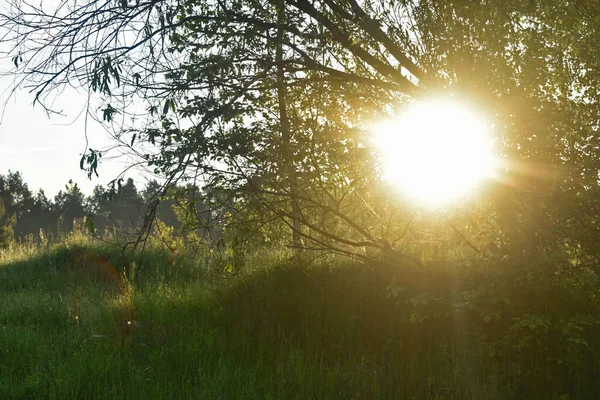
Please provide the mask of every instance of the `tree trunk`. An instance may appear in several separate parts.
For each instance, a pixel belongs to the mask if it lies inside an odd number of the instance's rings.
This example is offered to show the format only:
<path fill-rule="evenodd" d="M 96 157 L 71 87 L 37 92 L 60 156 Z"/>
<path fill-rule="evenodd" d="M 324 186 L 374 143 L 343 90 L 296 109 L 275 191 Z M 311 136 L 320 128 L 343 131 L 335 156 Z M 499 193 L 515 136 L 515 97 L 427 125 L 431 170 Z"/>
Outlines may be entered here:
<path fill-rule="evenodd" d="M 282 27 L 284 23 L 285 15 L 285 1 L 279 0 L 277 7 L 278 17 L 277 21 L 278 25 L 277 36 L 276 60 L 277 70 L 277 87 L 278 103 L 283 150 L 284 154 L 283 175 L 288 178 L 290 194 L 292 205 L 292 241 L 294 249 L 300 249 L 302 244 L 301 237 L 300 207 L 298 203 L 295 172 L 295 168 L 293 160 L 293 153 L 291 147 L 291 133 L 290 124 L 286 109 L 286 94 L 283 59 L 283 36 L 284 32 Z"/>

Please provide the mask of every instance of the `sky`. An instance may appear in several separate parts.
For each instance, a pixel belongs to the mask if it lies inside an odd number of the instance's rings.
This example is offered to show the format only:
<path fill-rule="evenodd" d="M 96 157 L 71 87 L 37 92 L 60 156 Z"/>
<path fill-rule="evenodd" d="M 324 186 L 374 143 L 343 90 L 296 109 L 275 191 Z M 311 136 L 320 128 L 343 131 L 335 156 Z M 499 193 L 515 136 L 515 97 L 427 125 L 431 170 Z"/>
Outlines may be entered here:
<path fill-rule="evenodd" d="M 41 106 L 32 104 L 34 95 L 22 90 L 10 98 L 6 105 L 0 110 L 3 114 L 0 123 L 0 174 L 5 175 L 9 170 L 21 172 L 24 180 L 32 191 L 43 189 L 48 197 L 53 197 L 71 179 L 79 185 L 86 194 L 91 194 L 94 186 L 98 184 L 105 185 L 126 167 L 124 159 L 103 160 L 99 170 L 100 177 L 89 180 L 85 171 L 79 170 L 79 161 L 86 147 L 86 122 L 83 115 L 78 116 L 85 103 L 85 96 L 72 90 L 61 95 L 55 105 L 64 111 L 65 116 L 53 115 L 49 118 Z M 94 120 L 87 123 L 89 146 L 95 149 L 101 149 L 110 145 L 111 141 L 107 133 Z M 7 78 L 0 80 L 0 93 L 7 88 Z M 136 175 L 133 179 L 140 180 Z"/>
<path fill-rule="evenodd" d="M 34 94 L 25 89 L 8 96 L 15 78 L 3 74 L 14 70 L 14 66 L 9 58 L 0 58 L 0 174 L 5 175 L 10 171 L 20 171 L 25 181 L 33 192 L 43 189 L 49 198 L 57 194 L 71 178 L 89 195 L 97 184 L 105 185 L 116 177 L 127 166 L 126 159 L 102 160 L 98 172 L 101 177 L 88 180 L 86 172 L 79 169 L 79 163 L 86 146 L 86 123 L 83 111 L 87 97 L 86 92 L 69 89 L 59 94 L 54 104 L 55 108 L 63 111 L 64 116 L 52 115 L 49 119 L 41 105 L 33 106 Z M 90 120 L 87 126 L 89 146 L 94 149 L 104 149 L 113 143 L 110 137 L 97 122 Z M 132 177 L 139 186 L 144 186 L 145 181 L 138 172 L 130 172 L 125 177 Z M 7 52 L 10 48 L 5 44 L 0 44 L 0 54 Z M 4 4 L 0 4 L 1 11 Z"/>

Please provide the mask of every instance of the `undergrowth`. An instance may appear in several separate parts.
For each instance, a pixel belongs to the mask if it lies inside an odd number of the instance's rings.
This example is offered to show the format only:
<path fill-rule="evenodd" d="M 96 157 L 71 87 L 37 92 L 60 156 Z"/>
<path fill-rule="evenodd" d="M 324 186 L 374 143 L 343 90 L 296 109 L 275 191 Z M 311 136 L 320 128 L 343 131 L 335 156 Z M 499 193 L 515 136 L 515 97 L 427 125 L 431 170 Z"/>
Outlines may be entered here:
<path fill-rule="evenodd" d="M 476 266 L 459 266 L 444 275 L 449 281 L 428 291 L 402 284 L 397 270 L 331 256 L 312 259 L 310 254 L 296 256 L 279 249 L 248 254 L 246 269 L 234 275 L 217 273 L 207 260 L 173 254 L 157 245 L 149 245 L 143 253 L 125 254 L 117 248 L 82 237 L 70 237 L 61 243 L 41 248 L 22 246 L 0 256 L 0 398 L 96 399 L 100 398 L 297 399 L 544 399 L 597 398 L 600 391 L 594 372 L 598 367 L 596 355 L 600 346 L 593 275 L 584 284 L 574 279 L 554 279 L 542 269 L 528 264 L 528 274 L 523 274 L 517 261 L 487 260 Z"/>

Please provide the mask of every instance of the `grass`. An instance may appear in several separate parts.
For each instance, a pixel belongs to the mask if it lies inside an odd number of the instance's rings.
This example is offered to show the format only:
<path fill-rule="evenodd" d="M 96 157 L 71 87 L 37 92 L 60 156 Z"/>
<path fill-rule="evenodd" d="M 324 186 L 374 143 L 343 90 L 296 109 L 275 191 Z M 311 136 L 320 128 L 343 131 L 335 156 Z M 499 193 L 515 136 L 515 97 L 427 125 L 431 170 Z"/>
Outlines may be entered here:
<path fill-rule="evenodd" d="M 227 279 L 216 279 L 201 261 L 181 258 L 174 265 L 160 248 L 149 248 L 141 260 L 138 255 L 123 257 L 111 247 L 79 238 L 45 248 L 22 247 L 0 255 L 0 398 L 5 399 L 317 399 L 415 399 L 572 398 L 594 398 L 598 390 L 583 377 L 581 385 L 548 387 L 545 392 L 535 392 L 542 386 L 528 387 L 526 383 L 532 364 L 526 360 L 492 362 L 475 340 L 464 339 L 457 320 L 455 326 L 425 321 L 419 324 L 405 322 L 414 316 L 414 310 L 398 307 L 389 290 L 390 278 L 374 269 L 331 257 L 314 262 L 306 259 L 292 260 L 285 254 L 273 251 L 256 253 L 246 274 Z M 542 369 L 553 380 L 558 378 L 553 369 Z"/>
<path fill-rule="evenodd" d="M 58 246 L 28 258 L 17 257 L 0 267 L 0 355 L 0 398 L 54 398 L 58 399 L 109 398 L 187 398 L 226 399 L 253 398 L 267 399 L 336 397 L 340 394 L 339 377 L 333 369 L 318 363 L 295 347 L 281 342 L 279 349 L 273 349 L 270 344 L 233 332 L 226 312 L 216 299 L 214 291 L 200 273 L 190 280 L 190 273 L 167 271 L 154 268 L 161 260 L 161 254 L 148 254 L 149 261 L 138 273 L 137 286 L 132 288 L 135 308 L 135 330 L 125 338 L 121 321 L 126 296 L 112 286 L 68 271 L 69 256 L 76 244 Z M 87 250 L 111 258 L 106 249 L 97 246 Z"/>

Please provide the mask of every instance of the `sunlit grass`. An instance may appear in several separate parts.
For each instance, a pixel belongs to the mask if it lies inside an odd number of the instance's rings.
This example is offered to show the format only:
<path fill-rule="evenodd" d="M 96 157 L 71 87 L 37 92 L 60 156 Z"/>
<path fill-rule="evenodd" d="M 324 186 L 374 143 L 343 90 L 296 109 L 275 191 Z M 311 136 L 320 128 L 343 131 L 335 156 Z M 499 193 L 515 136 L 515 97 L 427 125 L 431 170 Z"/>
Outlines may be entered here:
<path fill-rule="evenodd" d="M 226 278 L 210 275 L 210 266 L 193 259 L 171 267 L 161 249 L 150 247 L 142 260 L 137 253 L 123 258 L 112 247 L 83 238 L 70 238 L 66 243 L 30 250 L 26 259 L 18 248 L 15 256 L 5 255 L 0 272 L 0 398 L 44 398 L 67 399 L 103 398 L 302 399 L 372 399 L 553 398 L 551 387 L 535 396 L 551 376 L 557 388 L 569 387 L 572 374 L 556 375 L 556 365 L 538 358 L 536 350 L 526 353 L 497 343 L 500 362 L 489 356 L 489 348 L 476 342 L 475 330 L 492 326 L 477 313 L 444 319 L 445 305 L 435 302 L 446 295 L 439 290 L 418 304 L 390 295 L 393 270 L 366 267 L 335 256 L 319 258 L 294 255 L 284 249 L 247 254 L 249 262 L 244 273 Z M 70 253 L 75 247 L 106 259 L 127 277 L 127 291 L 119 290 L 94 276 L 69 273 Z M 596 385 L 578 384 L 576 393 L 596 393 Z M 432 319 L 411 323 L 415 308 Z M 135 278 L 130 279 L 132 261 L 138 262 Z M 584 363 L 574 348 L 568 348 L 575 360 Z M 534 384 L 527 381 L 531 376 L 540 378 Z M 513 303 L 514 317 L 521 316 Z M 580 371 L 595 369 L 591 363 Z M 490 297 L 476 300 L 486 304 Z M 563 303 L 573 300 L 561 297 Z"/>
<path fill-rule="evenodd" d="M 107 286 L 98 285 L 92 280 L 81 280 L 81 275 L 68 274 L 69 247 L 82 245 L 82 241 L 51 247 L 51 250 L 31 254 L 27 261 L 19 255 L 6 257 L 0 268 L 0 294 L 6 301 L 0 304 L 0 398 L 265 398 L 265 399 L 331 397 L 339 396 L 337 367 L 326 367 L 315 360 L 315 357 L 281 341 L 280 347 L 240 334 L 205 278 L 182 279 L 164 270 L 164 260 L 150 249 L 147 264 L 140 271 L 132 295 L 136 314 L 131 315 L 134 329 L 123 338 L 122 311 L 128 307 L 129 299 Z M 93 246 L 90 251 L 107 252 L 102 246 Z M 154 263 L 163 263 L 159 270 Z"/>

